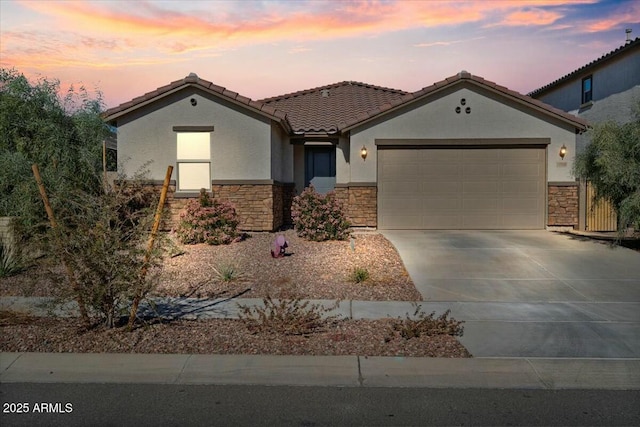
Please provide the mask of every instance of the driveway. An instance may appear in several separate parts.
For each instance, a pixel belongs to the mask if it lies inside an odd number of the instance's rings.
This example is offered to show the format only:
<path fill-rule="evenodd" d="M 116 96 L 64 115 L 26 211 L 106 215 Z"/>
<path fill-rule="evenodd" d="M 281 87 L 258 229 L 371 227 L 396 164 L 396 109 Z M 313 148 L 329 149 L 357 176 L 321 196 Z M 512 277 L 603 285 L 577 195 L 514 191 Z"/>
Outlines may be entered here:
<path fill-rule="evenodd" d="M 464 335 L 460 340 L 475 357 L 561 357 L 584 358 L 640 358 L 640 253 L 624 248 L 612 248 L 608 245 L 575 236 L 545 231 L 394 231 L 382 232 L 396 247 L 418 291 L 423 295 L 423 310 L 440 312 L 450 307 L 455 318 L 466 321 Z"/>

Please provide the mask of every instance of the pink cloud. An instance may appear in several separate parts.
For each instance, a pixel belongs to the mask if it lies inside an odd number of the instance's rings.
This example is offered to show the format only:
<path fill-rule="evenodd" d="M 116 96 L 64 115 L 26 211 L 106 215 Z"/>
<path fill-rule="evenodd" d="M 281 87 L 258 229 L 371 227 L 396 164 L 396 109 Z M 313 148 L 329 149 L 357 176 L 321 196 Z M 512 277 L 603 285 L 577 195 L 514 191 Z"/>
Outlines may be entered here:
<path fill-rule="evenodd" d="M 589 20 L 584 27 L 587 32 L 597 32 L 606 31 L 614 29 L 621 29 L 627 24 L 640 22 L 640 2 L 632 2 L 617 10 L 611 15 L 599 19 Z"/>
<path fill-rule="evenodd" d="M 563 17 L 560 13 L 548 11 L 540 9 L 530 9 L 528 10 L 520 10 L 506 15 L 504 19 L 500 23 L 500 25 L 517 26 L 540 25 L 540 26 L 551 25 L 559 19 Z"/>

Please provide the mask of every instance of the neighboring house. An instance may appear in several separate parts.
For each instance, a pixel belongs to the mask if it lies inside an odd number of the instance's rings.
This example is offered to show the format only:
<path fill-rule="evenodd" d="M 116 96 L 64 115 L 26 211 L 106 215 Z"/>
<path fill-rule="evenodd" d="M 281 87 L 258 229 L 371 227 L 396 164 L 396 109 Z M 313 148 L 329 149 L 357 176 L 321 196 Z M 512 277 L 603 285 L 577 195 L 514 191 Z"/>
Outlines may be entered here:
<path fill-rule="evenodd" d="M 122 172 L 130 174 L 149 161 L 150 177 L 160 184 L 168 165 L 176 166 L 170 200 L 176 210 L 183 198 L 194 197 L 200 188 L 212 189 L 214 196 L 231 200 L 236 206 L 244 230 L 274 230 L 290 221 L 291 198 L 312 183 L 320 192 L 335 190 L 354 225 L 385 229 L 542 229 L 549 226 L 577 226 L 578 202 L 571 170 L 577 135 L 588 127 L 584 120 L 465 71 L 413 93 L 354 82 L 343 82 L 258 101 L 241 96 L 193 74 L 105 112 L 107 122 L 118 128 L 118 158 L 124 161 Z M 563 146 L 568 154 L 562 159 L 559 154 Z"/>
<path fill-rule="evenodd" d="M 634 40 L 630 40 L 624 45 L 583 66 L 551 83 L 531 92 L 529 96 L 586 120 L 592 124 L 608 121 L 614 121 L 621 124 L 629 122 L 635 118 L 634 108 L 640 104 L 640 37 Z M 590 197 L 586 196 L 586 187 L 582 186 L 581 195 L 579 228 L 595 231 L 615 230 L 616 226 L 615 216 L 602 206 L 600 209 L 592 210 Z M 581 152 L 589 142 L 589 134 L 578 135 L 576 151 Z"/>

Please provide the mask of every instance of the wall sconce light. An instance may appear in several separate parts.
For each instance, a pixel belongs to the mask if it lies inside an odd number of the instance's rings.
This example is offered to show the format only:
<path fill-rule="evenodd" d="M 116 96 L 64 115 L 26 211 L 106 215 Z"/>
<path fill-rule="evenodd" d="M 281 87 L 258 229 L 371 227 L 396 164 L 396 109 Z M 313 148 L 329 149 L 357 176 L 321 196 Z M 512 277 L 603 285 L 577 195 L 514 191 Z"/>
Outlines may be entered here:
<path fill-rule="evenodd" d="M 564 159 L 565 156 L 567 152 L 567 149 L 565 145 L 563 144 L 561 148 L 560 147 L 559 156 L 562 158 L 560 159 Z"/>
<path fill-rule="evenodd" d="M 365 160 L 367 156 L 368 152 L 366 146 L 365 148 L 364 144 L 360 151 L 360 154 L 363 160 Z"/>

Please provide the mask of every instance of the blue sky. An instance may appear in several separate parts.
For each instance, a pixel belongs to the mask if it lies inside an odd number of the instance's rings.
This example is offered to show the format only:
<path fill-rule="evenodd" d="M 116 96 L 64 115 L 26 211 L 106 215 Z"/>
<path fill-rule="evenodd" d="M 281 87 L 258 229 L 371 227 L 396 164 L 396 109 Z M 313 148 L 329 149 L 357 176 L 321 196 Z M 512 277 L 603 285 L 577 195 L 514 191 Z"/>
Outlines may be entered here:
<path fill-rule="evenodd" d="M 463 69 L 522 93 L 527 93 L 560 77 L 624 44 L 626 27 L 633 30 L 632 37 L 640 37 L 640 1 L 555 0 L 431 1 L 190 1 L 22 1 L 0 0 L 0 65 L 4 68 L 14 68 L 31 78 L 45 77 L 60 79 L 63 90 L 74 84 L 102 91 L 107 107 L 112 107 L 194 72 L 203 78 L 254 99 L 258 99 L 346 80 L 362 81 L 370 84 L 414 91 L 455 74 Z"/>

